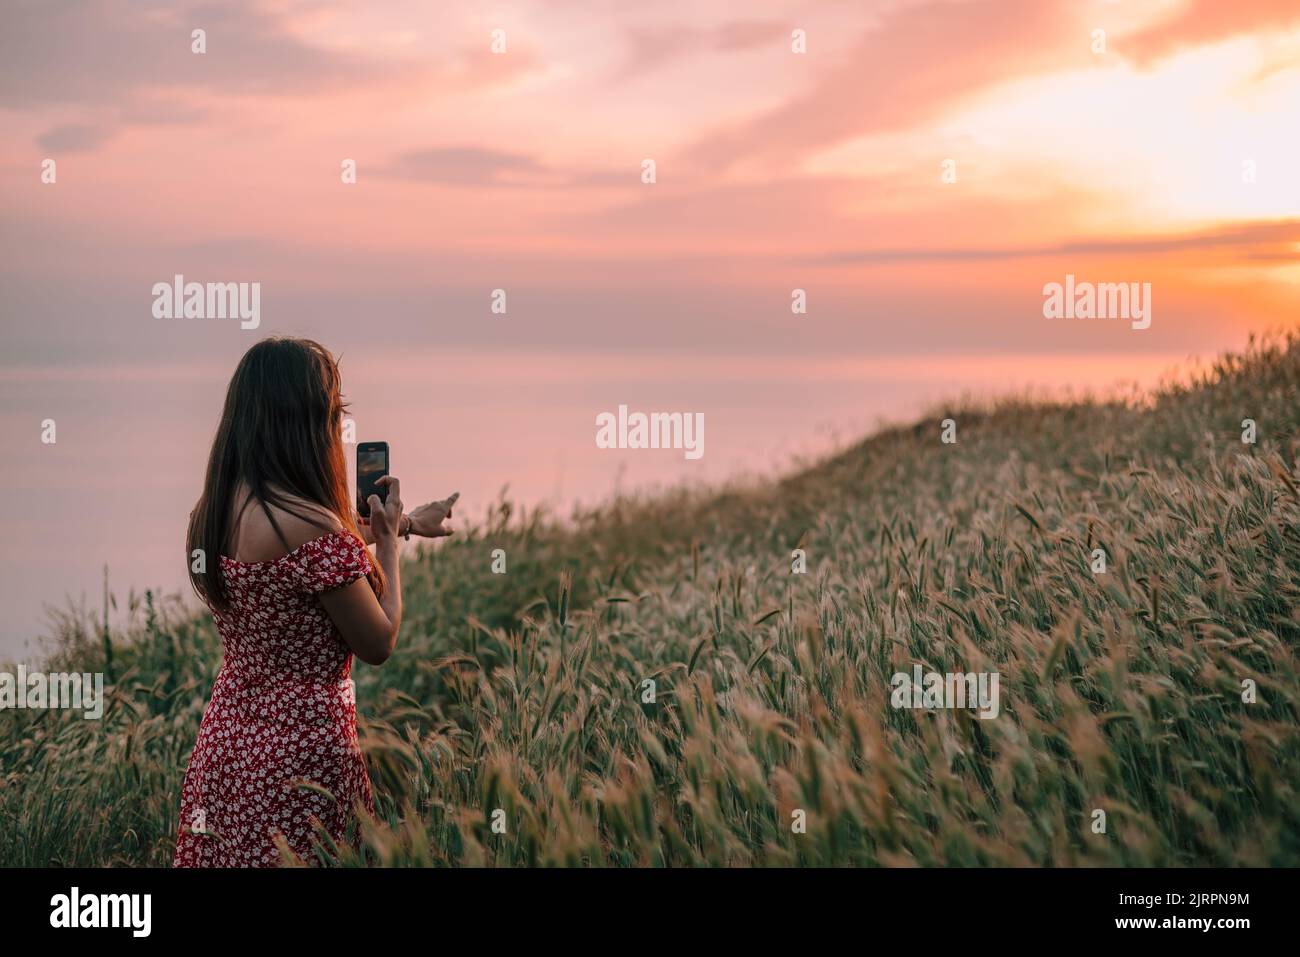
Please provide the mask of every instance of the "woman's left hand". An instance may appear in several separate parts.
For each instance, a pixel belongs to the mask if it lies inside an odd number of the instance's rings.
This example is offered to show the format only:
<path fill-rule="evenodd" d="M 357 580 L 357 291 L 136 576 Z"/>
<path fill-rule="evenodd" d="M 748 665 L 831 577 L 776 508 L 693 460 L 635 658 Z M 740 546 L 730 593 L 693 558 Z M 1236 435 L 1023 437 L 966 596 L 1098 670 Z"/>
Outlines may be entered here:
<path fill-rule="evenodd" d="M 452 509 L 459 497 L 459 491 L 443 500 L 429 503 L 420 506 L 408 513 L 411 535 L 429 538 L 452 536 L 454 530 L 444 526 L 443 522 L 452 517 Z"/>

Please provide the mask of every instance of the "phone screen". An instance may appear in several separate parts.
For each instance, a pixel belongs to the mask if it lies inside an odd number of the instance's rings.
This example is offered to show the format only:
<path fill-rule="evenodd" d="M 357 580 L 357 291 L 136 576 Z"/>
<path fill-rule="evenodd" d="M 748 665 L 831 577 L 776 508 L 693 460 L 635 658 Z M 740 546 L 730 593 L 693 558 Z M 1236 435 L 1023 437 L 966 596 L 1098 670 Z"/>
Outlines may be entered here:
<path fill-rule="evenodd" d="M 360 443 L 357 452 L 357 480 L 358 512 L 363 517 L 369 517 L 368 498 L 372 495 L 378 495 L 381 501 L 386 501 L 386 488 L 375 484 L 380 478 L 389 474 L 389 452 L 387 443 Z"/>

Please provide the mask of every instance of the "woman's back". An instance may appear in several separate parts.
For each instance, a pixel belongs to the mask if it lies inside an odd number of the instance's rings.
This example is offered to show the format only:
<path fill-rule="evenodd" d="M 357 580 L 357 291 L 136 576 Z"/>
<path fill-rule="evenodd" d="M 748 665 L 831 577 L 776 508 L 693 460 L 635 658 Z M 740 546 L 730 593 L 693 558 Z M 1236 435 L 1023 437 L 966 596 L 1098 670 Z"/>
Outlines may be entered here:
<path fill-rule="evenodd" d="M 350 672 L 352 654 L 316 596 L 369 573 L 371 568 L 367 549 L 327 511 L 310 503 L 289 500 L 292 511 L 273 506 L 250 505 L 242 489 L 232 513 L 232 534 L 227 553 L 220 556 L 222 577 L 227 589 L 228 605 L 214 614 L 225 651 L 224 666 L 246 679 L 277 676 L 321 682 L 345 680 Z M 310 523 L 303 514 L 327 527 Z"/>

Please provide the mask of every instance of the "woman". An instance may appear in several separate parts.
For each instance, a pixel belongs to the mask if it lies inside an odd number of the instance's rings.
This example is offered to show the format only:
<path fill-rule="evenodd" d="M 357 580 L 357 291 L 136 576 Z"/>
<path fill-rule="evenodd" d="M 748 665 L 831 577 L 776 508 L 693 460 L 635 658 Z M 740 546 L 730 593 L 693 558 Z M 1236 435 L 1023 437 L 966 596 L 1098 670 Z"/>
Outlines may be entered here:
<path fill-rule="evenodd" d="M 328 351 L 311 340 L 273 338 L 251 347 L 231 379 L 209 461 L 203 492 L 191 516 L 188 537 L 192 585 L 214 614 L 225 653 L 184 779 L 175 866 L 272 866 L 281 862 L 280 841 L 299 857 L 309 857 L 318 821 L 335 841 L 345 841 L 358 808 L 373 814 L 371 789 L 356 737 L 354 687 L 350 678 L 352 655 L 379 666 L 393 653 L 401 616 L 397 536 L 443 537 L 457 494 L 403 515 L 398 478 L 384 478 L 386 501 L 371 495 L 369 525 L 360 525 L 350 503 L 341 436 L 343 404 L 337 365 Z M 376 546 L 373 562 L 365 543 Z"/>

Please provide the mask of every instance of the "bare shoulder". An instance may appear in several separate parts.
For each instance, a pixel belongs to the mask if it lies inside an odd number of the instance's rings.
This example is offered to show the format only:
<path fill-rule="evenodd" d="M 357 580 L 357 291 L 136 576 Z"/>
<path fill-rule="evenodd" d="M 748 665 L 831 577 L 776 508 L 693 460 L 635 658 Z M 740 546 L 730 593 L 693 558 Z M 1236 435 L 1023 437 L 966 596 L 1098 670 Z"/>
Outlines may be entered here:
<path fill-rule="evenodd" d="M 325 534 L 342 530 L 344 526 L 338 516 L 320 504 L 290 496 L 282 505 L 268 504 L 265 509 L 255 501 L 244 505 L 247 498 L 246 493 L 237 498 L 235 509 L 235 525 L 232 536 L 232 557 L 242 562 L 257 562 L 273 560 Z M 268 510 L 275 521 L 274 526 L 268 516 Z M 276 524 L 284 540 L 276 533 Z"/>

